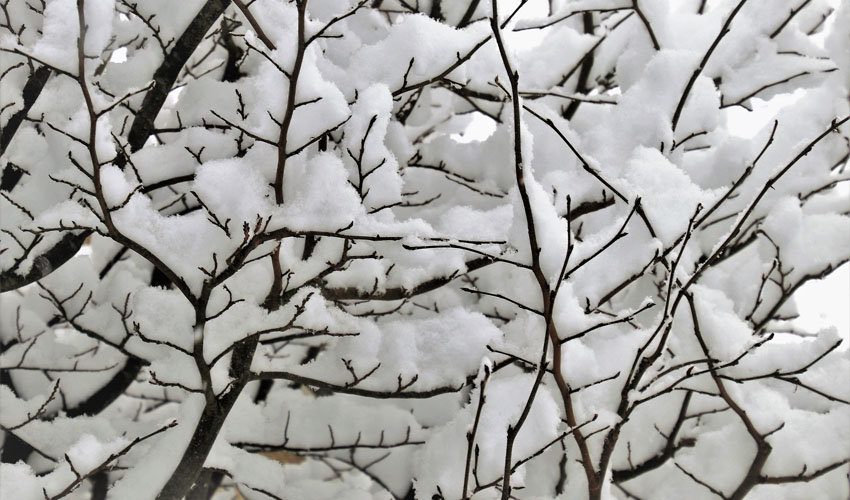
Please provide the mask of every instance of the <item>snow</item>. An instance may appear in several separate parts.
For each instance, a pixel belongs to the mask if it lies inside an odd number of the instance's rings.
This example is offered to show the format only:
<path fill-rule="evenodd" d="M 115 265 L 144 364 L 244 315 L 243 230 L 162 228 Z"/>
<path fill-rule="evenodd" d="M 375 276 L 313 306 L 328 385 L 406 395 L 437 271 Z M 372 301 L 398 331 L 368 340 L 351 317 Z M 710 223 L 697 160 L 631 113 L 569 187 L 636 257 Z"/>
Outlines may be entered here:
<path fill-rule="evenodd" d="M 441 2 L 442 23 L 395 0 L 364 3 L 355 15 L 339 19 L 360 1 L 310 0 L 305 18 L 307 38 L 336 21 L 304 50 L 293 109 L 286 110 L 297 46 L 298 4 L 271 0 L 245 2 L 277 49 L 266 47 L 242 13 L 231 6 L 203 37 L 156 117 L 155 131 L 122 168 L 117 157 L 148 90 L 101 114 L 92 145 L 100 165 L 90 164 L 90 114 L 77 83 L 77 2 L 52 0 L 45 7 L 9 2 L 0 71 L 0 114 L 5 128 L 22 103 L 31 65 L 17 51 L 36 56 L 73 75 L 53 74 L 3 153 L 0 262 L 4 276 L 46 269 L 45 253 L 70 232 L 93 233 L 78 254 L 38 281 L 0 297 L 0 365 L 10 374 L 0 389 L 1 425 L 15 428 L 44 407 L 44 414 L 13 432 L 38 450 L 21 463 L 0 465 L 0 496 L 29 499 L 58 493 L 139 438 L 177 420 L 177 427 L 136 444 L 112 464 L 110 498 L 154 498 L 188 447 L 207 401 L 197 392 L 207 380 L 215 394 L 242 389 L 204 464 L 226 473 L 246 500 L 268 497 L 323 499 L 405 498 L 412 483 L 418 497 L 460 498 L 468 441 L 478 411 L 474 484 L 498 483 L 504 471 L 506 436 L 526 405 L 549 326 L 560 336 L 561 373 L 569 387 L 572 410 L 582 427 L 594 465 L 609 439 L 617 437 L 602 489 L 604 499 L 625 497 L 611 478 L 663 450 L 686 396 L 690 402 L 676 441 L 683 446 L 662 467 L 620 485 L 639 498 L 711 498 L 713 494 L 676 468 L 676 463 L 728 495 L 740 484 L 756 448 L 739 415 L 725 407 L 698 341 L 686 291 L 694 300 L 700 331 L 730 396 L 774 448 L 761 473 L 775 477 L 811 472 L 847 457 L 850 368 L 845 334 L 830 325 L 801 326 L 795 319 L 799 284 L 824 276 L 850 258 L 846 190 L 847 124 L 795 159 L 835 118 L 847 115 L 847 4 L 830 0 L 811 0 L 772 38 L 798 1 L 747 2 L 692 84 L 674 129 L 673 119 L 688 82 L 738 1 L 699 2 L 586 0 L 530 2 L 502 32 L 522 91 L 575 95 L 584 53 L 598 43 L 584 86 L 604 104 L 525 94 L 522 103 L 549 120 L 578 154 L 548 125 L 524 110 L 515 131 L 502 60 L 492 38 L 449 74 L 441 74 L 490 35 L 490 2 L 481 2 L 467 28 L 455 29 L 470 2 Z M 87 0 L 85 79 L 97 113 L 147 84 L 204 2 L 149 0 L 134 6 L 112 0 Z M 550 373 L 546 373 L 513 448 L 513 464 L 535 455 L 512 474 L 514 493 L 529 499 L 586 498 L 587 486 L 576 438 L 567 434 L 563 404 Z M 747 494 L 754 498 L 845 498 L 847 465 L 806 484 L 758 486 Z M 77 413 L 119 373 L 133 378 L 120 395 L 89 416 Z M 232 346 L 254 334 L 260 337 L 249 371 L 231 374 Z M 704 213 L 724 194 L 729 197 L 679 245 L 699 204 Z M 624 10 L 593 14 L 594 33 L 584 33 L 583 16 L 558 19 L 585 8 Z M 287 374 L 316 379 L 306 385 L 278 379 L 261 395 L 259 378 Z M 522 138 L 522 193 L 516 184 L 514 136 Z M 265 301 L 279 278 L 284 288 L 280 307 L 269 311 Z M 223 62 L 238 63 L 240 78 L 223 81 Z M 701 267 L 738 226 L 727 252 Z M 276 203 L 273 184 L 283 164 L 283 201 Z M 110 228 L 99 219 L 101 199 L 112 209 Z M 503 260 L 470 270 L 469 263 L 487 255 Z M 638 213 L 625 223 L 638 198 L 655 235 Z M 499 498 L 498 488 L 488 486 L 473 498 Z M 817 34 L 807 35 L 831 7 L 836 7 Z M 541 316 L 544 300 L 553 301 L 551 323 Z M 480 409 L 484 365 L 492 369 Z M 279 448 L 289 449 L 299 459 L 283 464 Z M 521 2 L 499 2 L 503 17 Z M 538 279 L 559 293 L 543 298 Z M 556 282 L 569 250 L 566 282 Z M 10 188 L 6 168 L 23 176 Z M 202 379 L 197 360 L 213 364 Z M 88 480 L 72 496 L 89 495 Z M 245 53 L 229 61 L 233 44 Z M 513 32 L 553 21 L 550 27 Z M 647 23 L 661 46 L 654 49 Z M 432 79 L 421 89 L 398 92 Z"/>
<path fill-rule="evenodd" d="M 259 488 L 263 490 L 282 497 L 288 493 L 285 487 L 287 482 L 283 465 L 273 460 L 266 458 L 259 454 L 251 453 L 219 441 L 211 452 L 204 466 L 228 471 L 233 478 L 252 488 Z"/>
<path fill-rule="evenodd" d="M 640 197 L 642 206 L 662 243 L 669 245 L 687 230 L 689 220 L 694 216 L 698 204 L 709 207 L 716 197 L 710 192 L 706 193 L 697 186 L 679 169 L 661 154 L 658 150 L 641 147 L 636 150 L 628 165 L 623 181 L 632 199 Z"/>
<path fill-rule="evenodd" d="M 120 438 L 107 443 L 100 442 L 96 437 L 89 434 L 83 434 L 79 439 L 67 452 L 67 458 L 79 472 L 85 473 L 94 469 L 106 461 L 111 455 L 116 454 L 129 443 L 126 439 Z"/>
<path fill-rule="evenodd" d="M 772 86 L 758 94 L 760 99 L 769 99 L 779 94 L 787 93 L 789 88 L 796 89 L 810 87 L 817 87 L 827 76 L 828 72 L 833 71 L 836 67 L 834 62 L 810 58 L 800 57 L 792 54 L 776 55 L 776 47 L 760 47 L 754 56 L 754 61 L 743 68 L 734 72 L 732 76 L 725 78 L 720 90 L 723 92 L 725 103 L 735 103 L 751 94 L 755 83 Z M 777 85 L 773 84 L 795 76 L 793 84 Z M 806 72 L 808 75 L 796 76 Z"/>
<path fill-rule="evenodd" d="M 212 254 L 217 250 L 223 255 L 229 245 L 226 236 L 216 227 L 207 221 L 205 214 L 197 212 L 183 216 L 165 217 L 153 207 L 150 198 L 138 193 L 133 195 L 126 205 L 112 214 L 113 221 L 123 234 L 149 249 L 180 275 L 189 279 L 190 286 L 199 287 L 204 276 L 197 266 L 212 266 Z"/>
<path fill-rule="evenodd" d="M 380 362 L 380 366 L 374 373 L 356 385 L 361 388 L 382 391 L 396 391 L 400 380 L 404 384 L 411 383 L 410 391 L 424 391 L 446 386 L 460 386 L 474 372 L 487 352 L 486 345 L 496 339 L 502 334 L 489 320 L 479 313 L 471 313 L 459 307 L 443 312 L 437 317 L 404 321 L 387 321 L 378 328 L 361 326 L 358 336 L 341 338 L 318 361 L 292 371 L 300 374 L 332 381 L 341 385 L 352 382 L 352 375 L 345 369 L 342 360 L 351 360 L 352 367 L 358 375 L 365 375 Z M 265 368 L 255 360 L 254 369 Z M 445 359 L 452 359 L 452 363 L 447 365 Z M 274 369 L 274 362 L 266 369 Z"/>
<path fill-rule="evenodd" d="M 469 313 L 461 308 L 442 312 L 439 318 L 428 319 L 412 325 L 401 321 L 385 323 L 382 327 L 383 337 L 378 357 L 387 360 L 383 367 L 390 370 L 397 371 L 406 378 L 419 374 L 418 382 L 427 388 L 449 383 L 453 385 L 464 380 L 479 364 L 486 352 L 486 345 L 502 334 L 482 315 Z M 452 359 L 452 363 L 446 366 L 445 359 Z"/>
<path fill-rule="evenodd" d="M 7 428 L 17 427 L 35 417 L 40 407 L 46 403 L 48 396 L 40 394 L 28 400 L 24 401 L 20 400 L 8 386 L 2 385 L 0 388 L 0 400 L 4 409 L 4 413 L 0 419 L 3 423 L 2 425 Z"/>
<path fill-rule="evenodd" d="M 698 285 L 693 288 L 698 321 L 705 341 L 708 346 L 710 354 L 721 359 L 728 359 L 736 357 L 752 342 L 751 329 L 733 310 L 733 303 L 721 293 L 715 290 L 705 289 Z"/>
<path fill-rule="evenodd" d="M 198 126 L 188 128 L 172 140 L 160 145 L 152 145 L 141 149 L 130 156 L 146 185 L 153 184 L 164 180 L 194 173 L 197 163 L 187 161 L 190 157 L 185 148 L 197 151 L 203 146 L 203 159 L 210 163 L 217 160 L 231 157 L 235 152 L 233 145 L 227 141 L 223 141 L 219 133 Z"/>
<path fill-rule="evenodd" d="M 0 463 L 0 495 L 7 498 L 13 498 L 23 500 L 41 500 L 44 498 L 39 480 L 30 466 L 20 462 L 16 464 Z"/>
<path fill-rule="evenodd" d="M 153 438 L 151 443 L 145 443 L 146 452 L 143 459 L 141 460 L 110 488 L 110 496 L 117 498 L 136 498 L 140 500 L 153 499 L 164 485 L 177 465 L 190 440 L 200 416 L 203 406 L 203 395 L 189 395 L 182 404 L 178 416 L 178 424 L 157 437 Z"/>
<path fill-rule="evenodd" d="M 112 29 L 115 6 L 115 0 L 87 0 L 85 3 L 85 12 L 86 27 L 85 38 L 85 50 L 86 54 L 102 52 L 109 42 L 114 33 Z"/>
<path fill-rule="evenodd" d="M 292 162 L 287 167 L 284 179 L 284 203 L 276 212 L 275 217 L 270 229 L 274 229 L 278 224 L 293 230 L 310 229 L 316 231 L 334 232 L 346 227 L 364 211 L 359 197 L 354 189 L 348 182 L 348 175 L 339 157 L 331 154 L 320 154 L 307 161 Z"/>
<path fill-rule="evenodd" d="M 484 241 L 503 241 L 507 236 L 507 230 L 510 226 L 515 215 L 508 205 L 503 205 L 489 210 L 480 210 L 467 206 L 458 206 L 452 207 L 445 211 L 441 217 L 437 229 L 440 234 L 460 239 Z"/>
<path fill-rule="evenodd" d="M 165 290 L 153 287 L 144 287 L 133 294 L 131 304 L 134 322 L 138 324 L 140 332 L 147 338 L 156 341 L 167 341 L 186 350 L 192 350 L 192 329 L 195 321 L 194 312 L 189 303 L 175 290 Z"/>
<path fill-rule="evenodd" d="M 850 218 L 836 214 L 805 214 L 796 199 L 788 197 L 778 202 L 775 210 L 765 219 L 765 230 L 781 248 L 781 257 L 784 270 L 791 273 L 785 279 L 796 280 L 810 274 L 816 275 L 835 263 L 850 259 Z M 819 249 L 818 255 L 812 255 L 811 249 L 813 246 Z"/>
<path fill-rule="evenodd" d="M 357 186 L 369 208 L 376 208 L 398 202 L 401 197 L 403 181 L 398 171 L 398 163 L 394 155 L 384 144 L 392 110 L 392 96 L 388 87 L 382 84 L 376 84 L 359 92 L 357 100 L 352 107 L 352 117 L 345 123 L 344 130 L 347 150 L 360 160 L 360 169 L 350 155 L 344 156 L 346 165 L 350 172 L 351 182 Z M 361 176 L 367 176 L 361 185 Z"/>
<path fill-rule="evenodd" d="M 79 25 L 76 21 L 78 15 L 75 0 L 59 0 L 48 3 L 44 11 L 44 21 L 42 27 L 42 37 L 33 48 L 33 55 L 42 59 L 54 66 L 72 73 L 76 73 L 77 55 L 77 39 L 79 35 Z"/>
<path fill-rule="evenodd" d="M 519 71 L 523 78 L 522 82 L 523 90 L 547 89 L 561 80 L 564 72 L 564 68 L 570 68 L 579 63 L 581 58 L 596 42 L 598 38 L 571 30 L 557 30 L 553 31 L 547 31 L 540 42 L 540 46 L 561 47 L 571 47 L 570 54 L 571 60 L 564 60 L 565 54 L 561 51 L 554 50 L 550 51 L 530 50 L 534 57 L 523 57 L 523 51 L 518 54 Z M 516 27 L 520 27 L 524 24 L 520 22 Z M 525 49 L 520 45 L 520 50 Z"/>
<path fill-rule="evenodd" d="M 729 492 L 734 491 L 737 485 L 742 481 L 747 470 L 747 465 L 751 462 L 756 450 L 756 445 L 747 433 L 743 425 L 734 422 L 712 431 L 705 431 L 700 434 L 694 447 L 685 449 L 676 455 L 676 463 L 692 473 L 698 473 L 700 477 L 711 484 L 720 491 Z"/>
<path fill-rule="evenodd" d="M 130 194 L 138 186 L 130 183 L 123 172 L 115 166 L 110 165 L 100 169 L 100 180 L 107 205 L 111 207 L 119 205 L 125 201 Z"/>
<path fill-rule="evenodd" d="M 479 398 L 473 393 L 471 400 L 475 402 L 467 406 L 451 421 L 434 432 L 419 453 L 415 464 L 417 497 L 429 497 L 440 488 L 446 498 L 459 498 L 461 494 L 466 448 L 457 444 L 466 442 L 466 432 L 471 431 Z M 495 380 L 487 384 L 486 403 L 482 410 L 475 442 L 480 449 L 477 472 L 480 483 L 485 484 L 501 476 L 504 469 L 506 434 L 509 425 L 515 425 L 523 408 L 526 397 L 534 380 L 533 374 Z M 557 404 L 547 387 L 540 387 L 524 425 L 518 432 L 513 449 L 513 461 L 517 462 L 531 454 L 556 436 L 560 425 L 557 415 Z M 523 484 L 521 471 L 513 481 L 514 487 Z M 505 397 L 509 393 L 520 397 Z"/>
<path fill-rule="evenodd" d="M 195 180 L 193 188 L 210 211 L 222 220 L 232 219 L 234 230 L 238 231 L 243 222 L 254 223 L 258 217 L 267 218 L 273 208 L 272 193 L 268 182 L 250 162 L 243 159 L 208 161 L 196 169 Z"/>
<path fill-rule="evenodd" d="M 354 88 L 367 88 L 367 82 L 381 81 L 394 91 L 402 87 L 405 82 L 405 70 L 413 58 L 414 62 L 406 76 L 406 84 L 418 83 L 432 76 L 432 68 L 447 68 L 455 62 L 456 53 L 465 53 L 488 34 L 489 28 L 482 23 L 478 23 L 463 30 L 458 30 L 422 15 L 406 16 L 390 27 L 385 37 L 376 43 L 363 46 L 353 54 L 348 62 L 348 72 L 338 72 L 334 78 L 345 90 L 346 98 L 352 98 Z M 454 71 L 448 77 L 463 81 L 465 74 L 461 71 Z M 382 64 L 374 64 L 379 59 Z"/>

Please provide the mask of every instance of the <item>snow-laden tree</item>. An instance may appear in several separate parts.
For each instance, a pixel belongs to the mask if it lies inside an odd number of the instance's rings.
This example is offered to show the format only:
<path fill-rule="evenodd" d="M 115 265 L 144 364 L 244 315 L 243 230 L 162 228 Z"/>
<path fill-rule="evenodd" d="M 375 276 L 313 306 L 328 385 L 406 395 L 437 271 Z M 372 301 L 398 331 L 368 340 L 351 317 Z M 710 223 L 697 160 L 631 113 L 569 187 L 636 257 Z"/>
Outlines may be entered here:
<path fill-rule="evenodd" d="M 0 2 L 2 194 L 1 446 L 0 495 L 5 499 L 256 499 L 847 498 L 850 453 L 850 361 L 836 329 L 801 331 L 795 324 L 794 293 L 807 281 L 824 277 L 850 258 L 848 203 L 834 188 L 849 178 L 850 3 L 824 0 L 553 0 L 547 5 L 505 0 L 4 0 Z M 733 123 L 755 100 L 787 95 L 761 112 L 770 118 L 752 137 L 742 137 Z"/>

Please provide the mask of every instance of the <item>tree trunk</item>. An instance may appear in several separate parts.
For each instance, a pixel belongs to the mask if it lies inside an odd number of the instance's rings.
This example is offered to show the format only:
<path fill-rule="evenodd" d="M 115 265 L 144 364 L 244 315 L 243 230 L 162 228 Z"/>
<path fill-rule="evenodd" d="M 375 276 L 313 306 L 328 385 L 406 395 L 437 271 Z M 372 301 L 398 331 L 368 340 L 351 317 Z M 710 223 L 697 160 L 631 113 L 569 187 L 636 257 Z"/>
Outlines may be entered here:
<path fill-rule="evenodd" d="M 235 379 L 231 388 L 227 393 L 207 403 L 190 441 L 177 467 L 157 497 L 157 500 L 182 500 L 199 479 L 206 459 L 219 434 L 223 424 L 249 379 L 251 362 L 257 345 L 257 337 L 244 340 L 234 349 L 231 360 L 231 374 Z"/>

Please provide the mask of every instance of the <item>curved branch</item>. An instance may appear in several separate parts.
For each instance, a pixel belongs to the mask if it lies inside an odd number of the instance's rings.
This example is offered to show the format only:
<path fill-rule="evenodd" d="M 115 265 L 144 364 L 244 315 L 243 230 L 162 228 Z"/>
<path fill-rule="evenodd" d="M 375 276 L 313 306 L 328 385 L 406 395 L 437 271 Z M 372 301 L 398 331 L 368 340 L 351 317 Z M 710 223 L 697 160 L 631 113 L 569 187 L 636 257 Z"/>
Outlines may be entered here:
<path fill-rule="evenodd" d="M 680 98 L 673 116 L 672 123 L 672 130 L 675 132 L 686 101 L 693 86 L 705 67 L 709 59 L 722 39 L 729 31 L 729 26 L 747 0 L 740 0 L 727 19 L 721 30 L 703 57 L 697 68 L 695 68 Z"/>

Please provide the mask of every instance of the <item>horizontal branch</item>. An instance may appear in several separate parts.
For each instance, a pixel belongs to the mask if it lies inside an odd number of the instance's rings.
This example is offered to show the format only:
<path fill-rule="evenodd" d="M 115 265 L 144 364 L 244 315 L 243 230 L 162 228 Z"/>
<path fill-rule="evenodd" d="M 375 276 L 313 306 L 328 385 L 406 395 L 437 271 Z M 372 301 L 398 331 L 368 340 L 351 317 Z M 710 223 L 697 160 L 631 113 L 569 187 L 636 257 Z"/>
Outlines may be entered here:
<path fill-rule="evenodd" d="M 450 275 L 434 278 L 423 282 L 411 288 L 398 287 L 375 291 L 367 291 L 356 287 L 336 288 L 322 288 L 322 296 L 329 300 L 366 300 L 387 301 L 402 300 L 435 290 L 449 283 L 463 274 L 456 272 Z M 466 273 L 471 272 L 490 265 L 496 261 L 485 257 L 466 262 Z"/>
<path fill-rule="evenodd" d="M 425 399 L 444 394 L 458 392 L 468 384 L 464 383 L 456 387 L 452 386 L 445 386 L 423 391 L 413 391 L 401 390 L 387 391 L 364 389 L 335 384 L 308 377 L 303 376 L 288 372 L 278 371 L 269 371 L 260 373 L 252 373 L 251 380 L 283 380 L 327 390 L 336 393 L 341 393 L 379 399 Z"/>

